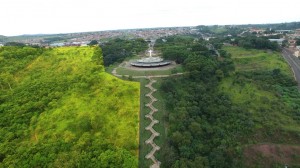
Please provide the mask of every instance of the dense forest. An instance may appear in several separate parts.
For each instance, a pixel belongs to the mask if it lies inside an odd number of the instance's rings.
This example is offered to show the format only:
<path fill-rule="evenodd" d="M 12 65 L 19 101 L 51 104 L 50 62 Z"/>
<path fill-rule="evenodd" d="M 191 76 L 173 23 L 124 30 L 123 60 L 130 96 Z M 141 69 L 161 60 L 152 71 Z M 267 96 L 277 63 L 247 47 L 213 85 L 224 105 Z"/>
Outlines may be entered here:
<path fill-rule="evenodd" d="M 184 62 L 184 61 L 189 55 L 194 54 L 208 56 L 214 53 L 215 52 L 211 50 L 206 46 L 210 43 L 208 43 L 202 39 L 198 39 L 192 36 L 168 36 L 170 37 L 162 38 L 156 40 L 155 49 L 161 51 L 164 58 L 167 59 L 173 60 L 180 64 Z"/>
<path fill-rule="evenodd" d="M 262 50 L 267 48 L 263 47 L 258 50 L 235 47 L 222 47 L 220 58 L 207 48 L 207 42 L 188 37 L 170 37 L 163 40 L 158 40 L 157 47 L 165 56 L 183 64 L 186 72 L 184 76 L 165 79 L 160 88 L 163 92 L 169 114 L 165 117 L 168 124 L 167 133 L 167 142 L 162 148 L 164 160 L 162 167 L 274 167 L 288 164 L 292 166 L 300 166 L 300 149 L 290 150 L 299 146 L 300 114 L 300 94 L 287 64 L 279 54 L 275 51 Z M 274 150 L 274 156 L 270 156 L 261 151 L 261 143 L 266 150 Z M 169 54 L 170 47 L 175 49 L 173 54 Z"/>
<path fill-rule="evenodd" d="M 136 39 L 127 40 L 118 38 L 114 39 L 112 39 L 104 43 L 100 44 L 101 47 L 103 51 L 104 66 L 108 66 L 116 62 L 121 62 L 126 58 L 132 56 L 137 53 L 144 51 L 148 48 L 148 44 L 145 40 L 140 38 Z"/>
<path fill-rule="evenodd" d="M 139 83 L 123 81 L 104 72 L 102 50 L 98 47 L 83 47 L 41 48 L 9 46 L 0 48 L 0 167 L 138 167 L 138 133 L 139 89 Z"/>

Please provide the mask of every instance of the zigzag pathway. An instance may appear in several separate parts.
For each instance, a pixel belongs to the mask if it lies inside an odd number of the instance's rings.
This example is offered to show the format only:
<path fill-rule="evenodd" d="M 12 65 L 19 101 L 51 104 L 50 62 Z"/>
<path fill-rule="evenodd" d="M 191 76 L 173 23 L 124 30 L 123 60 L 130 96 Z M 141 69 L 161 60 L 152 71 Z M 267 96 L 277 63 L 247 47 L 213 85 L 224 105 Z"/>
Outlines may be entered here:
<path fill-rule="evenodd" d="M 151 132 L 152 133 L 149 139 L 146 140 L 145 143 L 152 146 L 152 150 L 144 157 L 147 159 L 151 159 L 153 163 L 150 167 L 151 168 L 159 168 L 161 163 L 161 162 L 156 159 L 154 155 L 160 148 L 159 146 L 155 144 L 153 140 L 160 135 L 158 132 L 153 129 L 153 126 L 158 123 L 160 122 L 154 118 L 153 115 L 153 114 L 159 110 L 154 107 L 153 108 L 153 103 L 157 101 L 157 99 L 151 95 L 157 90 L 152 87 L 152 84 L 156 82 L 156 80 L 151 79 L 154 78 L 162 78 L 166 77 L 183 75 L 185 73 L 179 73 L 175 74 L 167 75 L 163 75 L 143 76 L 132 76 L 132 78 L 147 78 L 149 79 L 149 83 L 146 85 L 144 86 L 150 89 L 150 92 L 145 95 L 151 99 L 149 103 L 145 105 L 151 110 L 145 117 L 152 121 L 151 122 L 145 129 Z M 117 67 L 113 69 L 112 74 L 117 77 L 123 77 L 121 76 L 129 77 L 129 75 L 119 75 L 116 70 L 118 67 Z M 120 67 L 121 65 L 118 66 Z"/>
<path fill-rule="evenodd" d="M 146 130 L 151 132 L 152 134 L 150 138 L 145 141 L 145 142 L 148 146 L 149 144 L 152 146 L 152 150 L 144 157 L 147 159 L 151 159 L 153 163 L 150 167 L 151 168 L 159 168 L 161 163 L 161 162 L 156 159 L 154 155 L 160 148 L 159 146 L 155 144 L 153 140 L 156 139 L 154 138 L 160 135 L 160 134 L 153 129 L 153 126 L 158 123 L 160 122 L 154 118 L 153 115 L 154 113 L 158 111 L 153 105 L 153 103 L 157 101 L 157 99 L 151 95 L 156 91 L 156 89 L 152 87 L 152 84 L 156 82 L 156 80 L 154 80 L 149 77 L 148 76 L 149 82 L 147 85 L 144 86 L 150 89 L 150 92 L 145 95 L 151 99 L 149 103 L 145 105 L 152 111 L 148 112 L 150 113 L 144 116 L 150 120 L 151 120 L 151 123 L 145 128 Z"/>

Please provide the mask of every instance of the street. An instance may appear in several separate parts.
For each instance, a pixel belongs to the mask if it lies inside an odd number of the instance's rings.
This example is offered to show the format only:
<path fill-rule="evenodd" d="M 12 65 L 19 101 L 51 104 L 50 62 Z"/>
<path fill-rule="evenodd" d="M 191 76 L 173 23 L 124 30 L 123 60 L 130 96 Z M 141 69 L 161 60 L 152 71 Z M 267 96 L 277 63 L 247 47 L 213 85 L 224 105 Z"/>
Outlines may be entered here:
<path fill-rule="evenodd" d="M 282 55 L 287 62 L 288 62 L 292 69 L 294 73 L 296 81 L 298 82 L 298 86 L 300 89 L 300 59 L 299 59 L 292 54 L 294 53 L 292 53 L 288 50 L 287 49 L 283 49 L 282 51 Z"/>

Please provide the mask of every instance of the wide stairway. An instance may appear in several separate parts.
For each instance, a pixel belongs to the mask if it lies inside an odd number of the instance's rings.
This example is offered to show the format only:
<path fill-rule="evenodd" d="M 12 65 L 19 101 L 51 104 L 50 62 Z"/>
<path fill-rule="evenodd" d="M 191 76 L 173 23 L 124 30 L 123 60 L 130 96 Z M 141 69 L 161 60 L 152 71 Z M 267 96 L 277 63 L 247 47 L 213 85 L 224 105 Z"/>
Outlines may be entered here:
<path fill-rule="evenodd" d="M 156 90 L 156 89 L 152 87 L 152 84 L 157 82 L 149 77 L 149 83 L 146 85 L 144 86 L 150 89 L 150 91 L 146 96 L 150 98 L 150 101 L 146 106 L 151 109 L 150 110 L 149 114 L 145 115 L 145 117 L 152 121 L 151 122 L 145 129 L 151 132 L 151 134 L 150 138 L 145 141 L 146 144 L 152 146 L 152 150 L 144 157 L 147 159 L 151 159 L 153 162 L 153 164 L 149 167 L 154 168 L 159 168 L 161 163 L 161 162 L 156 159 L 154 155 L 160 148 L 158 145 L 156 145 L 154 141 L 155 137 L 159 136 L 160 134 L 153 129 L 153 126 L 158 123 L 160 122 L 154 118 L 153 115 L 154 113 L 158 112 L 158 108 L 157 110 L 152 104 L 158 100 L 152 95 Z"/>

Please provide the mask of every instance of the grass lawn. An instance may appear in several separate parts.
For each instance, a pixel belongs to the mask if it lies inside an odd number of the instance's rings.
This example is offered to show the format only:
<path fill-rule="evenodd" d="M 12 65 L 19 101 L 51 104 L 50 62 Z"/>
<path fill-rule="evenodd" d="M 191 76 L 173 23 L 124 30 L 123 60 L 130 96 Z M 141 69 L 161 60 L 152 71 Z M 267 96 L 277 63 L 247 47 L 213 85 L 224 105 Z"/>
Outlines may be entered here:
<path fill-rule="evenodd" d="M 116 71 L 117 71 L 117 74 L 122 75 L 139 76 L 146 76 L 151 75 L 149 76 L 156 75 L 170 75 L 176 73 L 183 72 L 182 66 L 180 65 L 179 65 L 174 68 L 166 70 L 145 70 L 147 71 L 139 70 L 133 70 L 121 67 L 118 67 Z"/>
<path fill-rule="evenodd" d="M 166 122 L 165 121 L 165 117 L 167 116 L 166 105 L 165 107 L 165 102 L 163 99 L 162 94 L 160 90 L 160 84 L 162 79 L 160 78 L 156 78 L 154 79 L 158 81 L 157 82 L 153 84 L 153 87 L 158 90 L 152 95 L 158 100 L 158 101 L 154 103 L 154 105 L 158 110 L 158 112 L 154 114 L 154 119 L 155 117 L 158 121 L 159 119 L 159 124 L 156 124 L 154 127 L 155 130 L 160 133 L 160 136 L 158 137 L 154 140 L 157 145 L 161 147 L 163 147 L 164 144 L 166 140 L 167 133 L 167 129 L 168 127 Z M 161 150 L 157 152 L 156 157 L 159 161 L 163 162 L 163 159 L 161 155 L 163 149 L 165 148 L 161 148 Z"/>

